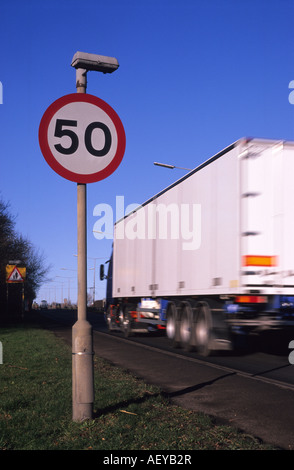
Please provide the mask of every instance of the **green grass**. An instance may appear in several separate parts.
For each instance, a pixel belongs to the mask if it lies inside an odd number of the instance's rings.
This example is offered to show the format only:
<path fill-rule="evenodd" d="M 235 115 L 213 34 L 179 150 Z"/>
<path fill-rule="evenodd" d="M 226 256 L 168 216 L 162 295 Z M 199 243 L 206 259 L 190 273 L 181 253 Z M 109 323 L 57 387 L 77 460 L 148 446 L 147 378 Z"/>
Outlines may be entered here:
<path fill-rule="evenodd" d="M 0 364 L 0 450 L 10 450 L 164 450 L 221 449 L 232 450 L 243 449 L 258 450 L 272 448 L 226 425 L 217 425 L 207 416 L 175 406 L 156 388 L 97 357 L 94 360 L 95 388 L 94 419 L 80 423 L 72 422 L 71 359 L 71 349 L 51 332 L 37 327 L 20 326 L 0 329 L 0 340 L 3 346 L 3 364 Z"/>

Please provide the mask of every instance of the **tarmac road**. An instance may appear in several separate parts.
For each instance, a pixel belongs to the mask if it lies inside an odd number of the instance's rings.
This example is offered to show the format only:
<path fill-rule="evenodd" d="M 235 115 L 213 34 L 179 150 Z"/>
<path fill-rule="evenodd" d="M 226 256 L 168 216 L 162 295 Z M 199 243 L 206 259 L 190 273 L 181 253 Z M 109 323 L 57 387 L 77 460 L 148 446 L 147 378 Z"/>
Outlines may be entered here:
<path fill-rule="evenodd" d="M 185 408 L 190 409 L 210 415 L 218 421 L 227 423 L 245 432 L 282 449 L 294 450 L 294 388 L 285 384 L 250 374 L 217 364 L 207 363 L 196 358 L 181 356 L 170 351 L 158 350 L 152 346 L 129 341 L 125 339 L 119 334 L 110 335 L 100 331 L 93 330 L 93 342 L 95 355 L 103 358 L 133 373 L 147 382 L 159 386 L 177 404 Z M 54 322 L 46 321 L 48 327 L 53 330 L 55 334 L 71 344 L 71 327 L 59 325 Z"/>

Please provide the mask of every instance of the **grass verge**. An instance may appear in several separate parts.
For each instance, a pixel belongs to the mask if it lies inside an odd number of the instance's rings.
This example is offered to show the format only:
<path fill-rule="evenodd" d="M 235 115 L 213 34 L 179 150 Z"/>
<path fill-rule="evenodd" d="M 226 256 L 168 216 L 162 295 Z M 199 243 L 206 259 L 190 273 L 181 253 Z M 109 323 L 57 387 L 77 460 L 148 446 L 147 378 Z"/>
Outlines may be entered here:
<path fill-rule="evenodd" d="M 51 332 L 37 327 L 19 327 L 0 328 L 0 338 L 3 348 L 3 364 L 0 364 L 0 450 L 169 450 L 258 450 L 274 449 L 254 438 L 225 425 L 217 425 L 207 416 L 175 406 L 164 397 L 158 388 L 146 384 L 141 380 L 97 357 L 94 360 L 95 388 L 94 419 L 81 423 L 72 422 L 71 367 L 71 349 Z"/>

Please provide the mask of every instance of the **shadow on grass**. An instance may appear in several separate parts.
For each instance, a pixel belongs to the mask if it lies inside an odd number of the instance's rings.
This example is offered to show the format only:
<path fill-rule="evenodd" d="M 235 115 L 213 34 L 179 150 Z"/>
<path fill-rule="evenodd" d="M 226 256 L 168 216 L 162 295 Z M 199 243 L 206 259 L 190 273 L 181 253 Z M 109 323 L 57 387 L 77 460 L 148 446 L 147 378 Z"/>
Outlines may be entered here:
<path fill-rule="evenodd" d="M 146 393 L 142 396 L 134 399 L 126 400 L 121 401 L 121 402 L 110 405 L 93 413 L 93 419 L 99 418 L 103 415 L 115 412 L 121 410 L 122 408 L 126 408 L 130 405 L 135 404 L 141 404 L 146 402 L 153 398 L 157 398 L 164 395 L 160 392 L 155 392 L 157 393 Z"/>
<path fill-rule="evenodd" d="M 209 381 L 205 382 L 179 390 L 172 392 L 165 391 L 161 391 L 154 393 L 146 393 L 142 396 L 134 399 L 126 400 L 119 402 L 94 412 L 93 417 L 94 419 L 106 414 L 115 412 L 122 409 L 122 408 L 126 408 L 130 405 L 135 404 L 141 404 L 146 402 L 153 398 L 157 398 L 160 397 L 169 402 L 173 398 L 187 394 L 201 389 L 208 386 L 212 385 L 216 382 L 230 376 L 236 375 L 236 373 L 228 373 Z"/>

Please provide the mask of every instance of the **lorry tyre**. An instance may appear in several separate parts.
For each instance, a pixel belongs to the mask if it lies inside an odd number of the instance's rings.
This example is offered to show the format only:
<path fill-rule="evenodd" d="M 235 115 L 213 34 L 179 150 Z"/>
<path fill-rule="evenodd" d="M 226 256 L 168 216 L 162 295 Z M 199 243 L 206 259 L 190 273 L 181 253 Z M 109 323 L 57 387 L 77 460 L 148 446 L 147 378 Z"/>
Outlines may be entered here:
<path fill-rule="evenodd" d="M 195 336 L 195 330 L 194 325 L 193 312 L 191 306 L 189 302 L 184 302 L 181 307 L 180 326 L 180 332 L 181 346 L 187 351 L 191 351 L 195 349 L 195 343 L 196 345 Z"/>
<path fill-rule="evenodd" d="M 114 327 L 113 329 L 113 322 L 111 316 L 111 306 L 109 306 L 106 313 L 106 320 L 107 328 L 109 332 L 113 331 Z"/>
<path fill-rule="evenodd" d="M 126 338 L 127 338 L 133 335 L 132 328 L 132 318 L 130 312 L 130 310 L 133 308 L 129 305 L 123 306 L 120 315 L 120 324 L 121 330 Z"/>
<path fill-rule="evenodd" d="M 210 346 L 210 342 L 212 330 L 212 320 L 210 308 L 208 304 L 204 303 L 199 305 L 198 310 L 197 318 L 195 328 L 195 335 L 196 345 L 198 353 L 202 356 L 209 356 L 211 351 Z"/>
<path fill-rule="evenodd" d="M 174 303 L 172 302 L 168 304 L 166 316 L 166 333 L 172 345 L 172 347 L 176 348 L 180 346 L 180 342 L 178 338 L 179 334 L 178 329 L 178 320 L 177 309 Z"/>

